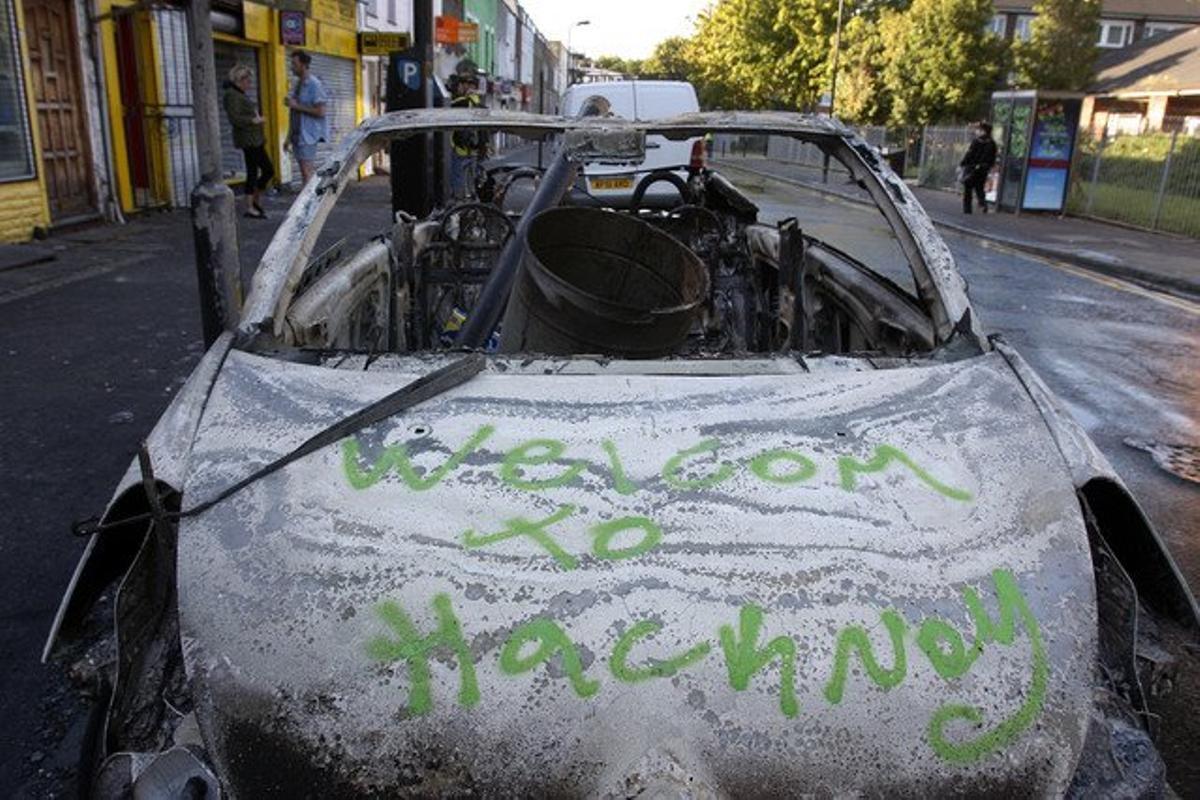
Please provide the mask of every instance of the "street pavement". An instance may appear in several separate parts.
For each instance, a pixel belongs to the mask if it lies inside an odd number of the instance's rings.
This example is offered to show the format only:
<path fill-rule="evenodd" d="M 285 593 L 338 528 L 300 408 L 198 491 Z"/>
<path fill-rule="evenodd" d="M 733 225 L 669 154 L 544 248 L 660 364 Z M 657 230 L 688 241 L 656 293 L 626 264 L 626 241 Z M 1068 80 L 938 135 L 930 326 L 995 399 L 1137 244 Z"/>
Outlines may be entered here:
<path fill-rule="evenodd" d="M 1065 217 L 1044 213 L 963 213 L 960 196 L 953 192 L 910 185 L 911 190 L 936 224 L 944 230 L 968 235 L 1032 255 L 1048 258 L 1193 299 L 1200 299 L 1200 259 L 1197 255 L 1197 240 L 1188 237 L 1155 232 L 1078 217 Z M 864 192 L 846 181 L 845 173 L 831 172 L 827 182 L 822 181 L 821 169 L 751 155 L 747 157 L 727 158 L 715 162 L 763 176 L 796 183 L 810 189 L 870 204 Z"/>
<path fill-rule="evenodd" d="M 56 257 L 13 269 L 0 269 L 0 357 L 3 361 L 0 506 L 10 511 L 7 535 L 0 538 L 0 687 L 6 724 L 0 732 L 0 785 L 16 797 L 61 796 L 73 787 L 73 771 L 86 726 L 85 706 L 69 687 L 59 668 L 41 666 L 37 660 L 46 631 L 82 545 L 68 533 L 72 521 L 101 511 L 137 446 L 197 362 L 202 350 L 187 213 L 143 215 L 124 227 L 95 227 L 42 242 Z M 1200 587 L 1200 547 L 1193 537 L 1200 514 L 1200 489 L 1156 467 L 1147 454 L 1123 444 L 1127 437 L 1196 444 L 1196 404 L 1200 393 L 1200 309 L 1194 303 L 970 237 L 951 234 L 946 237 L 967 280 L 985 329 L 998 331 L 1015 344 L 1093 436 L 1144 505 L 1192 583 Z M 729 172 L 762 206 L 765 219 L 795 214 L 806 231 L 842 240 L 847 252 L 875 260 L 899 277 L 894 244 L 876 212 L 783 182 Z M 345 236 L 357 242 L 384 229 L 388 216 L 387 180 L 374 178 L 352 188 L 339 203 L 319 248 Z M 1198 722 L 1186 723 L 1200 694 L 1184 682 L 1184 701 L 1165 711 L 1163 748 L 1171 765 L 1171 780 L 1183 796 L 1200 796 L 1200 767 L 1192 762 Z M 239 220 L 246 272 L 257 262 L 290 197 L 269 199 L 270 222 Z"/>

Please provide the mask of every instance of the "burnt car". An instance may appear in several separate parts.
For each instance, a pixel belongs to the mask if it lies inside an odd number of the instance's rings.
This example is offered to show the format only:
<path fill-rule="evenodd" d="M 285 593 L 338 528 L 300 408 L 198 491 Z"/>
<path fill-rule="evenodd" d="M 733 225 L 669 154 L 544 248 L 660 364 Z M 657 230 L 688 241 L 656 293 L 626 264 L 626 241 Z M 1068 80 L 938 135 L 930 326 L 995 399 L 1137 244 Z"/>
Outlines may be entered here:
<path fill-rule="evenodd" d="M 101 722 L 85 773 L 96 796 L 506 796 L 1151 795 L 1164 789 L 1154 745 L 1148 695 L 1169 687 L 1171 655 L 1197 640 L 1197 605 L 1158 536 L 1114 470 L 1015 350 L 985 333 L 947 247 L 904 182 L 851 130 L 828 118 L 779 113 L 694 114 L 650 123 L 452 109 L 389 114 L 363 123 L 300 195 L 262 259 L 237 324 L 212 346 L 148 438 L 89 537 L 46 648 L 64 647 L 114 581 L 115 649 L 99 656 Z M 823 152 L 880 211 L 910 282 L 813 234 L 803 213 L 762 222 L 759 204 L 717 169 L 697 170 L 674 208 L 611 210 L 597 206 L 577 180 L 587 163 L 639 164 L 648 135 L 681 140 L 707 135 L 775 137 Z M 499 175 L 495 200 L 437 209 L 422 219 L 398 212 L 357 244 L 318 255 L 322 227 L 365 159 L 398 139 L 467 128 L 553 145 L 549 166 Z M 516 204 L 516 176 L 537 189 Z"/>

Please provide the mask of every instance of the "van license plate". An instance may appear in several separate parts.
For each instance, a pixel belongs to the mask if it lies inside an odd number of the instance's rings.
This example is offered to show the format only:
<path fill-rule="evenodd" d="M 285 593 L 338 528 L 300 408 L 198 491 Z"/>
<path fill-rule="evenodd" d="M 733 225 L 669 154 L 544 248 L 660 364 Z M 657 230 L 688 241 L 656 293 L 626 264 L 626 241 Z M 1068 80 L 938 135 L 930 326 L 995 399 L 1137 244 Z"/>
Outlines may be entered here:
<path fill-rule="evenodd" d="M 589 178 L 590 187 L 594 190 L 632 189 L 633 181 L 632 177 L 616 177 L 606 178 Z"/>

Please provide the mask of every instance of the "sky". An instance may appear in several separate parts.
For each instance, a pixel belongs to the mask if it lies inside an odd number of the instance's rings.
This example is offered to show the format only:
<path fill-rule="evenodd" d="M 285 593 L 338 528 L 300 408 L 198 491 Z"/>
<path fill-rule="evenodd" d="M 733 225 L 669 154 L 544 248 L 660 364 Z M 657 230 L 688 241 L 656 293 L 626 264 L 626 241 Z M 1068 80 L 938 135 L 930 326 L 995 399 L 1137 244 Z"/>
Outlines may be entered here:
<path fill-rule="evenodd" d="M 649 56 L 658 42 L 670 36 L 691 34 L 693 27 L 692 19 L 713 0 L 521 0 L 522 6 L 528 11 L 539 31 L 549 39 L 567 42 L 569 27 L 571 48 L 592 57 L 615 55 L 625 58 L 643 58 Z M 572 23 L 589 19 L 590 25 L 571 28 Z"/>

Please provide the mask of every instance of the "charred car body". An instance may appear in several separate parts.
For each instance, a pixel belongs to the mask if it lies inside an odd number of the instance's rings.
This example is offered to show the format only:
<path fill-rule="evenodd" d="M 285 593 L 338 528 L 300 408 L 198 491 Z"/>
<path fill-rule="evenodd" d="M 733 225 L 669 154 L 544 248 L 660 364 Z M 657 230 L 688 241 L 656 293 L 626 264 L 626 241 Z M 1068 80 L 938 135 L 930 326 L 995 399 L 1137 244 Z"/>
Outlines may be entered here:
<path fill-rule="evenodd" d="M 49 654 L 115 579 L 116 648 L 96 751 L 94 793 L 205 791 L 211 796 L 533 795 L 630 796 L 644 792 L 705 796 L 1039 794 L 1161 790 L 1161 767 L 1148 736 L 1147 693 L 1168 681 L 1166 653 L 1197 636 L 1197 606 L 1159 539 L 1111 467 L 1014 350 L 982 332 L 950 253 L 905 185 L 868 146 L 835 121 L 787 114 L 699 114 L 648 123 L 453 110 L 391 114 L 364 123 L 300 196 L 260 263 L 237 328 L 218 339 L 154 430 L 89 540 L 46 648 Z M 761 224 L 754 204 L 716 171 L 697 173 L 677 208 L 619 212 L 591 207 L 572 187 L 581 164 L 638 162 L 647 133 L 682 140 L 711 132 L 787 136 L 822 148 L 877 203 L 912 271 L 913 293 L 805 230 L 804 218 Z M 560 149 L 522 214 L 507 214 L 495 204 L 464 204 L 418 220 L 404 215 L 345 258 L 312 260 L 321 227 L 363 160 L 398 137 L 465 128 L 556 140 Z M 1114 746 L 1141 755 L 1114 767 Z"/>

